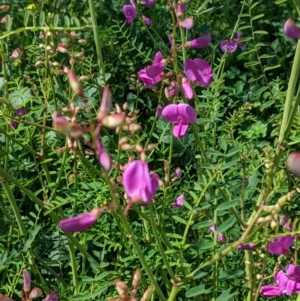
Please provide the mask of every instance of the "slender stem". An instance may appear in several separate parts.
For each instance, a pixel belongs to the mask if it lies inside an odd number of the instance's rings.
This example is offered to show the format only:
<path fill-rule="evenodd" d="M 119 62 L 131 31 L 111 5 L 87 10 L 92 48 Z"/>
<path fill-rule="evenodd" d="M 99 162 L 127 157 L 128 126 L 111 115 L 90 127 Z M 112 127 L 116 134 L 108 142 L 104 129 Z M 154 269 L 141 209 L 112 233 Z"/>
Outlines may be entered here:
<path fill-rule="evenodd" d="M 100 36 L 97 25 L 96 12 L 95 6 L 94 4 L 94 0 L 89 0 L 89 7 L 92 24 L 94 38 L 96 49 L 97 57 L 97 61 L 100 73 L 102 86 L 103 85 L 106 85 L 106 83 L 104 67 L 102 52 L 100 42 Z"/>
<path fill-rule="evenodd" d="M 172 290 L 169 296 L 168 301 L 174 301 L 176 300 L 176 296 L 177 296 L 179 290 L 179 286 L 174 284 L 173 285 Z"/>
<path fill-rule="evenodd" d="M 175 275 L 170 265 L 167 257 L 163 248 L 161 241 L 161 239 L 157 230 L 157 226 L 155 223 L 153 212 L 151 206 L 148 207 L 149 212 L 152 229 L 156 240 L 157 245 L 158 243 L 158 248 L 163 259 L 170 276 L 174 282 L 176 279 Z"/>
<path fill-rule="evenodd" d="M 76 262 L 75 253 L 74 247 L 71 241 L 69 239 L 69 250 L 71 261 L 72 274 L 74 289 L 74 294 L 77 295 L 78 293 L 79 286 L 78 281 L 77 266 Z"/>

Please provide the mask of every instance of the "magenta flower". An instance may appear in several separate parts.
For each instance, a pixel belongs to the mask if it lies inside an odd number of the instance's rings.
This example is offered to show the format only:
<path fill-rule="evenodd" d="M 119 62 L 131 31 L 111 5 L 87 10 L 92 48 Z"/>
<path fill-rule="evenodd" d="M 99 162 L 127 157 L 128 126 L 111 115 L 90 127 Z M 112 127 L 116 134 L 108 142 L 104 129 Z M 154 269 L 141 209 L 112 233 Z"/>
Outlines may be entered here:
<path fill-rule="evenodd" d="M 243 51 L 245 46 L 245 42 L 241 42 L 239 41 L 241 36 L 241 31 L 238 31 L 237 33 L 237 37 L 236 39 L 222 40 L 220 44 L 220 47 L 223 52 L 231 53 L 235 52 L 238 46 L 242 46 L 241 47 Z"/>
<path fill-rule="evenodd" d="M 197 59 L 191 60 L 193 59 L 187 59 L 184 63 L 184 70 L 187 78 L 193 82 L 197 83 L 201 86 L 205 88 L 207 88 L 210 84 L 212 82 L 213 76 L 212 70 L 210 66 L 205 60 L 201 59 Z"/>
<path fill-rule="evenodd" d="M 284 33 L 290 38 L 295 39 L 299 39 L 300 37 L 300 28 L 296 26 L 296 25 L 292 19 L 290 18 L 285 22 L 284 29 Z"/>
<path fill-rule="evenodd" d="M 184 195 L 182 194 L 178 196 L 173 204 L 174 207 L 181 207 L 183 206 L 183 202 L 185 199 Z"/>
<path fill-rule="evenodd" d="M 193 17 L 189 17 L 179 23 L 180 27 L 181 27 L 188 30 L 192 29 L 194 26 L 194 21 Z"/>
<path fill-rule="evenodd" d="M 147 88 L 153 88 L 154 85 L 162 80 L 161 74 L 165 66 L 166 65 L 162 62 L 163 58 L 163 57 L 161 52 L 157 52 L 155 56 L 152 64 L 141 70 L 138 73 L 139 78 L 143 81 Z"/>
<path fill-rule="evenodd" d="M 170 85 L 167 87 L 165 87 L 165 94 L 167 98 L 174 98 L 180 91 L 177 85 L 176 81 L 171 81 Z"/>
<path fill-rule="evenodd" d="M 126 18 L 125 21 L 126 24 L 131 24 L 133 20 L 136 16 L 137 15 L 136 8 L 132 5 L 124 5 L 123 8 L 123 12 Z"/>
<path fill-rule="evenodd" d="M 218 234 L 217 232 L 217 240 L 222 243 L 225 243 L 226 242 L 226 238 L 224 237 L 223 233 L 219 232 Z M 217 230 L 217 228 L 215 224 L 212 224 L 209 228 L 211 232 L 215 233 Z"/>
<path fill-rule="evenodd" d="M 285 254 L 292 245 L 293 245 L 295 237 L 290 235 L 286 236 L 280 236 L 278 237 L 268 244 L 268 249 L 269 253 L 276 254 L 278 255 Z"/>
<path fill-rule="evenodd" d="M 262 286 L 261 291 L 262 294 L 267 297 L 273 297 L 281 295 L 290 295 L 294 293 L 300 293 L 300 267 L 292 264 L 288 264 L 286 267 L 286 272 L 285 274 L 283 270 L 279 270 L 275 275 L 274 278 L 276 285 L 268 285 Z"/>
<path fill-rule="evenodd" d="M 58 223 L 58 226 L 65 232 L 69 232 L 71 233 L 76 232 L 80 232 L 84 231 L 96 223 L 101 214 L 108 207 L 105 207 L 101 208 L 94 208 L 92 211 L 73 217 L 62 220 Z"/>
<path fill-rule="evenodd" d="M 54 291 L 50 291 L 47 295 L 44 301 L 56 301 L 60 300 L 58 298 L 58 294 Z"/>
<path fill-rule="evenodd" d="M 123 174 L 123 185 L 126 193 L 129 198 L 141 200 L 145 204 L 151 201 L 155 194 L 158 188 L 158 177 L 154 174 L 150 175 L 148 166 L 147 162 L 140 160 L 136 160 L 129 163 L 126 168 Z"/>
<path fill-rule="evenodd" d="M 187 41 L 183 46 L 183 47 L 192 48 L 198 49 L 207 47 L 211 41 L 211 37 L 210 33 L 208 33 L 195 39 L 190 41 Z"/>
<path fill-rule="evenodd" d="M 30 112 L 30 110 L 26 110 L 22 107 L 18 109 L 17 109 L 14 114 L 13 116 L 15 117 L 16 116 L 21 116 L 25 115 Z M 10 122 L 10 126 L 13 128 L 17 128 L 18 127 L 18 123 L 14 120 L 11 120 Z"/>
<path fill-rule="evenodd" d="M 102 167 L 103 167 L 106 172 L 110 171 L 112 167 L 112 162 L 111 158 L 109 154 L 106 150 L 100 138 L 98 137 L 96 137 L 96 153 L 99 159 L 99 161 Z"/>
<path fill-rule="evenodd" d="M 149 26 L 152 25 L 152 20 L 149 18 L 145 16 L 142 16 L 144 23 Z"/>
<path fill-rule="evenodd" d="M 177 17 L 181 17 L 184 13 L 186 9 L 187 4 L 185 3 L 181 4 L 179 4 L 177 8 Z"/>
<path fill-rule="evenodd" d="M 173 134 L 175 137 L 182 138 L 185 134 L 188 128 L 188 124 L 191 124 L 196 122 L 196 118 L 197 116 L 194 108 L 188 104 L 184 103 L 179 103 L 181 104 L 170 104 L 165 107 L 162 112 L 162 116 L 168 121 L 174 124 L 173 130 Z"/>
<path fill-rule="evenodd" d="M 149 7 L 154 5 L 156 0 L 146 0 L 140 3 L 144 5 L 144 6 L 148 6 Z"/>

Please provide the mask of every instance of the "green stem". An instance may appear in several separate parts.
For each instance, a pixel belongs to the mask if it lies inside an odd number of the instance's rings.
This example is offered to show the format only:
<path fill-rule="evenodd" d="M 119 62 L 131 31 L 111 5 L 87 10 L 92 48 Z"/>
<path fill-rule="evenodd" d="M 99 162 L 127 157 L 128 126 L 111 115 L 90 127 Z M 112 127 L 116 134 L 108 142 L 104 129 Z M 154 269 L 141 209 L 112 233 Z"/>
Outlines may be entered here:
<path fill-rule="evenodd" d="M 153 212 L 151 206 L 148 206 L 148 207 L 150 218 L 152 228 L 156 241 L 156 242 L 158 245 L 158 247 L 160 254 L 162 257 L 168 271 L 173 281 L 176 281 L 176 278 L 174 273 L 170 265 L 164 249 L 161 242 L 161 238 L 157 230 L 157 226 L 155 223 Z"/>
<path fill-rule="evenodd" d="M 79 286 L 78 284 L 78 280 L 77 267 L 76 263 L 75 252 L 74 247 L 71 241 L 69 239 L 69 250 L 71 261 L 72 274 L 74 289 L 74 294 L 77 295 L 78 293 Z"/>
<path fill-rule="evenodd" d="M 96 12 L 95 6 L 94 4 L 94 0 L 89 0 L 89 7 L 92 24 L 94 38 L 96 49 L 97 57 L 97 61 L 100 73 L 101 81 L 102 85 L 106 85 L 106 83 L 104 67 L 102 52 L 100 42 L 100 37 L 97 25 Z"/>
<path fill-rule="evenodd" d="M 179 290 L 179 286 L 174 284 L 173 285 L 172 290 L 169 296 L 168 301 L 174 301 L 176 300 L 176 296 L 177 296 Z"/>

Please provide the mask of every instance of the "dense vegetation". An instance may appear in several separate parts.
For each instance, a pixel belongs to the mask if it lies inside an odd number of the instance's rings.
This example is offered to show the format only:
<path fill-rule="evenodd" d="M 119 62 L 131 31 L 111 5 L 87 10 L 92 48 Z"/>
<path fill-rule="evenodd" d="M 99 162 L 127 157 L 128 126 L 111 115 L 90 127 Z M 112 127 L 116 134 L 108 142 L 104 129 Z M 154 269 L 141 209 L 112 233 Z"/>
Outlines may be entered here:
<path fill-rule="evenodd" d="M 257 301 L 273 296 L 278 300 L 300 300 L 300 268 L 298 264 L 300 154 L 299 149 L 300 53 L 300 0 L 229 1 L 207 0 L 147 0 L 143 1 L 73 0 L 36 1 L 12 0 L 0 4 L 0 221 L 0 300 L 125 300 L 211 300 L 215 301 L 238 300 Z"/>

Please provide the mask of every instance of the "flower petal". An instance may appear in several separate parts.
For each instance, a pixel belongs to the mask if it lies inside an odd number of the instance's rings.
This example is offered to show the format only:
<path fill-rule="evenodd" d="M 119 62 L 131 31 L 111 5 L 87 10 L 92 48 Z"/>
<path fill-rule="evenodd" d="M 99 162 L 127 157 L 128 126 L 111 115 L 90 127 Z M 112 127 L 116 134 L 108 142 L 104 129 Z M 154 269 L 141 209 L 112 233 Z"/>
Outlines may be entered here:
<path fill-rule="evenodd" d="M 290 18 L 285 22 L 284 29 L 284 33 L 289 37 L 295 39 L 299 39 L 300 37 L 300 29 L 299 29 L 291 18 Z"/>
<path fill-rule="evenodd" d="M 220 44 L 220 47 L 223 52 L 231 53 L 235 52 L 238 46 L 238 41 L 236 40 L 222 40 Z"/>
<path fill-rule="evenodd" d="M 184 136 L 188 129 L 188 125 L 187 124 L 177 123 L 179 124 L 175 124 L 173 128 L 173 135 L 178 138 L 182 138 Z"/>
<path fill-rule="evenodd" d="M 170 104 L 163 108 L 162 112 L 162 116 L 169 122 L 173 123 L 177 123 L 179 121 L 178 119 L 179 115 L 178 110 L 178 105 L 176 104 Z"/>
<path fill-rule="evenodd" d="M 196 121 L 197 116 L 196 112 L 194 108 L 188 104 L 184 103 L 180 103 L 179 105 L 178 103 L 178 113 L 182 118 L 182 120 L 186 123 L 195 123 Z"/>

